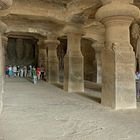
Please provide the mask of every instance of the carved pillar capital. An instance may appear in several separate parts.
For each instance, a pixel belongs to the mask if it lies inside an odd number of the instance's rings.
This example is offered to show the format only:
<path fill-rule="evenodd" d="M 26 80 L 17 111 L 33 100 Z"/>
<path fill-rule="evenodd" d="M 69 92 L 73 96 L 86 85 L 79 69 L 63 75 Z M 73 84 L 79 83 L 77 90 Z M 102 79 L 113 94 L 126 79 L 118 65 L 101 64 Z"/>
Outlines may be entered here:
<path fill-rule="evenodd" d="M 134 19 L 135 18 L 139 18 L 140 16 L 140 9 L 135 6 L 129 3 L 131 1 L 127 0 L 123 2 L 115 0 L 108 0 L 109 2 L 108 4 L 108 2 L 100 8 L 98 10 L 96 14 L 96 18 L 104 24 L 106 29 L 106 46 L 107 48 L 111 48 L 113 43 L 116 43 L 121 45 L 117 47 L 124 51 L 131 51 L 130 47 L 131 48 L 130 42 L 129 29 L 130 25 Z"/>
<path fill-rule="evenodd" d="M 133 0 L 122 0 L 124 1 L 120 0 L 101 0 L 101 1 L 103 5 L 108 4 L 112 2 L 116 2 L 125 3 L 133 3 Z"/>
<path fill-rule="evenodd" d="M 67 35 L 68 45 L 67 50 L 67 54 L 65 55 L 72 56 L 80 56 L 82 57 L 80 44 L 81 42 L 81 36 L 85 34 L 83 26 L 83 24 L 76 23 L 70 22 L 71 23 L 67 23 L 64 29 L 65 34 Z"/>
<path fill-rule="evenodd" d="M 4 10 L 10 8 L 12 6 L 13 0 L 0 0 L 0 10 Z"/>
<path fill-rule="evenodd" d="M 64 29 L 64 33 L 68 35 L 69 34 L 77 34 L 84 35 L 85 33 L 83 29 L 84 29 L 83 26 L 83 24 L 73 23 L 67 23 Z"/>
<path fill-rule="evenodd" d="M 47 40 L 57 40 L 58 36 L 58 34 L 54 32 L 50 32 L 48 33 L 47 34 Z"/>
<path fill-rule="evenodd" d="M 0 34 L 6 33 L 5 32 L 7 29 L 7 25 L 3 22 L 0 20 Z"/>
<path fill-rule="evenodd" d="M 121 1 L 123 0 L 119 1 L 121 0 L 106 0 L 102 3 L 104 4 L 105 4 L 105 5 L 98 9 L 98 10 L 96 14 L 96 18 L 104 23 L 104 22 L 108 21 L 111 17 L 115 18 L 116 16 L 116 18 L 121 17 L 127 17 L 131 18 L 132 21 L 135 18 L 139 18 L 140 16 L 140 12 L 139 8 L 131 4 L 129 4 L 129 1 L 132 1 L 130 0 L 124 0 L 124 2 Z M 115 23 L 118 24 L 118 23 L 119 22 Z"/>
<path fill-rule="evenodd" d="M 48 44 L 48 48 L 51 44 L 51 46 L 59 45 L 60 43 L 60 41 L 56 40 L 46 40 L 44 41 L 47 46 Z"/>
<path fill-rule="evenodd" d="M 102 50 L 104 46 L 104 43 L 102 42 L 94 42 L 92 45 L 92 46 L 94 49 L 96 53 L 101 53 Z"/>
<path fill-rule="evenodd" d="M 49 48 L 56 49 L 57 47 L 60 43 L 60 42 L 61 41 L 57 40 L 57 36 L 53 34 L 50 34 L 47 36 L 47 40 L 44 40 L 45 46 Z"/>

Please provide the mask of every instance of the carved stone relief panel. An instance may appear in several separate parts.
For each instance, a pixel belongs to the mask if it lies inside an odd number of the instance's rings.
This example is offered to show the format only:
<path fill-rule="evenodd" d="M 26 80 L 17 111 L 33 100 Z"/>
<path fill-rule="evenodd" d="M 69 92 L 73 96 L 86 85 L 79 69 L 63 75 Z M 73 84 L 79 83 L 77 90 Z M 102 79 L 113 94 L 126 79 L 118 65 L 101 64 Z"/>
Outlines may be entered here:
<path fill-rule="evenodd" d="M 13 38 L 9 38 L 8 42 L 7 53 L 6 65 L 27 65 L 31 64 L 34 65 L 35 63 L 35 41 L 31 39 L 14 38 Z"/>

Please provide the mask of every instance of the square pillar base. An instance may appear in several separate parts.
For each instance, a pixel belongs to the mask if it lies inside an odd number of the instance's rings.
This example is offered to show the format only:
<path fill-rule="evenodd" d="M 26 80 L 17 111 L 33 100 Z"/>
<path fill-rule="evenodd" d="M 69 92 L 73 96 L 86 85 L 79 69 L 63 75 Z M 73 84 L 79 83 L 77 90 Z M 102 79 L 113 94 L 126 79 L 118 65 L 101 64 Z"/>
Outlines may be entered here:
<path fill-rule="evenodd" d="M 83 56 L 70 56 L 66 55 L 64 59 L 64 90 L 70 92 L 84 92 L 84 71 L 82 70 L 84 70 L 83 66 L 84 68 L 84 61 Z"/>
<path fill-rule="evenodd" d="M 102 59 L 102 63 L 103 77 L 102 88 L 101 103 L 102 105 L 111 107 L 115 109 L 135 109 L 136 107 L 136 95 L 135 76 L 135 56 L 133 51 L 132 50 L 128 51 L 129 50 L 122 51 L 118 49 L 119 50 L 107 49 L 103 49 Z"/>
<path fill-rule="evenodd" d="M 59 81 L 59 66 L 58 61 L 54 60 L 54 62 L 52 59 L 50 62 L 49 60 L 48 67 L 48 82 L 51 83 L 58 83 Z"/>

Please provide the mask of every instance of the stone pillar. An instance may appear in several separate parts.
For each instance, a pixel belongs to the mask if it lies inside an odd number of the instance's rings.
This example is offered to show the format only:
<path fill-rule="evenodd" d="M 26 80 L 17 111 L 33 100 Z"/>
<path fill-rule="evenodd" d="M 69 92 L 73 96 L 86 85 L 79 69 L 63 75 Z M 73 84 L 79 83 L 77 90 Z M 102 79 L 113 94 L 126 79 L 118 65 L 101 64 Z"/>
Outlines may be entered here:
<path fill-rule="evenodd" d="M 45 44 L 44 45 L 43 41 L 39 41 L 38 44 L 38 48 L 39 46 L 38 51 L 38 65 L 39 67 L 44 66 L 46 70 L 47 68 L 47 54 Z"/>
<path fill-rule="evenodd" d="M 48 82 L 51 83 L 58 83 L 59 81 L 59 61 L 57 55 L 57 48 L 60 43 L 57 39 L 57 36 L 49 35 L 48 36 L 47 40 L 45 40 L 46 47 L 48 48 Z"/>
<path fill-rule="evenodd" d="M 81 52 L 81 37 L 83 34 L 82 26 L 78 24 L 71 24 L 66 26 L 65 31 L 67 35 L 67 52 L 64 58 L 64 90 L 70 92 L 83 92 L 84 90 L 84 60 L 83 56 Z"/>
<path fill-rule="evenodd" d="M 7 56 L 8 54 L 7 53 L 8 41 L 8 37 L 4 36 L 2 36 L 2 40 L 3 50 L 4 62 L 8 59 Z"/>
<path fill-rule="evenodd" d="M 92 43 L 92 47 L 93 47 L 95 51 L 95 55 L 97 66 L 97 82 L 98 84 L 102 84 L 102 64 L 101 55 L 104 44 L 103 43 L 99 43 L 97 42 L 93 44 Z"/>
<path fill-rule="evenodd" d="M 6 31 L 7 27 L 1 20 L 0 22 L 0 113 L 1 113 L 3 106 L 2 96 L 4 91 L 4 56 L 3 47 L 4 49 L 2 42 L 2 34 Z"/>
<path fill-rule="evenodd" d="M 129 29 L 130 25 L 134 18 L 138 18 L 139 16 L 139 9 L 133 5 L 132 5 L 128 3 L 133 1 L 131 0 L 124 0 L 126 1 L 118 0 L 102 0 L 102 1 L 104 5 L 103 7 L 99 8 L 96 14 L 96 18 L 102 22 L 105 26 L 106 31 L 105 36 L 106 43 L 102 53 L 102 89 L 101 102 L 103 105 L 111 107 L 115 109 L 129 109 L 136 108 L 136 98 L 135 77 L 135 56 L 131 45 L 130 44 L 130 34 Z"/>
<path fill-rule="evenodd" d="M 5 71 L 5 65 L 6 61 L 5 61 L 7 57 L 7 49 L 8 41 L 8 37 L 4 36 L 2 36 L 2 49 L 3 57 L 2 55 L 3 59 L 3 70 L 2 74 L 3 72 L 2 85 L 2 93 L 4 93 L 4 85 Z"/>
<path fill-rule="evenodd" d="M 130 41 L 132 45 L 136 55 L 136 71 L 139 71 L 140 69 L 140 46 L 139 48 L 140 44 L 140 27 L 138 23 L 134 22 L 131 26 L 130 30 L 131 28 L 130 33 L 131 31 L 130 40 Z"/>
<path fill-rule="evenodd" d="M 3 49 L 2 45 L 3 47 L 2 42 L 2 34 L 6 31 L 7 27 L 0 19 L 0 115 L 3 107 L 2 95 L 3 93 L 3 82 L 4 84 L 3 79 L 4 79 L 3 76 L 4 78 L 3 71 L 4 67 L 3 66 Z M 3 10 L 8 9 L 12 4 L 13 0 L 0 0 L 0 11 Z M 3 16 L 1 15 L 5 13 L 1 12 L 0 12 L 0 16 Z M 7 11 L 6 14 L 8 14 Z"/>

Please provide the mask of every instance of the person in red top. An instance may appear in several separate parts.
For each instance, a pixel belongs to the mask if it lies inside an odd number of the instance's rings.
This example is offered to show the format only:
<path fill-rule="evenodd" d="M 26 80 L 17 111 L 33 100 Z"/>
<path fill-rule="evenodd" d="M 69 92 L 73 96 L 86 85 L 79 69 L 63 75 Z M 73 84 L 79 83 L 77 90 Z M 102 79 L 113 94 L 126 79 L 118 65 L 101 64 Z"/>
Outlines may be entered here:
<path fill-rule="evenodd" d="M 37 79 L 40 80 L 41 71 L 39 67 L 38 66 L 36 71 L 37 77 Z"/>

